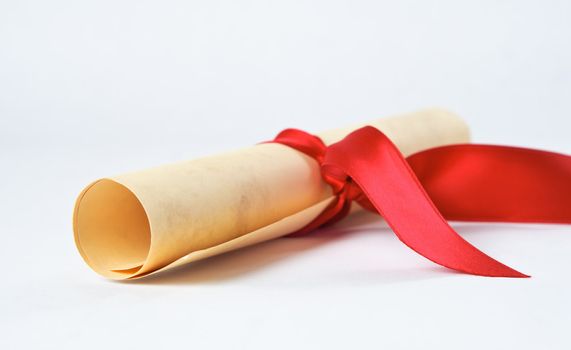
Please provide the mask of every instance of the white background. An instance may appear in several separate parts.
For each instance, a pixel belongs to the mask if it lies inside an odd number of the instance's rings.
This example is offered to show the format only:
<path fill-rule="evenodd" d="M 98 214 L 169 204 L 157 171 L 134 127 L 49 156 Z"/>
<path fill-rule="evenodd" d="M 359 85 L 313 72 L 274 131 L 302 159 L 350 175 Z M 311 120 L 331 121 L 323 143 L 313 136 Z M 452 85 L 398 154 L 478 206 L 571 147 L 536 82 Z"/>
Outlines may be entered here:
<path fill-rule="evenodd" d="M 152 347 L 164 349 L 422 348 L 449 349 L 569 349 L 571 317 L 571 227 L 550 225 L 454 224 L 462 235 L 498 259 L 534 277 L 530 279 L 495 279 L 462 275 L 445 270 L 414 254 L 374 217 L 362 215 L 302 240 L 277 240 L 134 283 L 105 281 L 86 267 L 73 245 L 71 217 L 75 197 L 85 184 L 96 178 L 247 145 L 271 138 L 280 128 L 295 127 L 316 131 L 429 106 L 445 106 L 465 117 L 477 142 L 521 145 L 571 153 L 571 2 L 567 1 L 110 1 L 1 1 L 0 8 L 0 260 L 2 267 L 0 295 L 0 348 L 123 348 Z"/>

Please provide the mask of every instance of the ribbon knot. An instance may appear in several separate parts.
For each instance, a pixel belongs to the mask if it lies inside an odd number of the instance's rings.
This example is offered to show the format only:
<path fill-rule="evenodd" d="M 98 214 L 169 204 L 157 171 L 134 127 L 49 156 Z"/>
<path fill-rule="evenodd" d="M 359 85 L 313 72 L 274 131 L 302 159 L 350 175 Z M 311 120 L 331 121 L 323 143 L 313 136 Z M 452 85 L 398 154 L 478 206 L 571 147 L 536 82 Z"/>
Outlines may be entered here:
<path fill-rule="evenodd" d="M 320 166 L 322 178 L 330 186 L 335 197 L 325 210 L 306 226 L 290 235 L 301 235 L 323 226 L 337 222 L 348 214 L 353 201 L 383 217 L 400 240 L 419 254 L 440 265 L 469 274 L 500 277 L 529 277 L 495 260 L 476 248 L 455 232 L 445 219 L 476 221 L 571 223 L 571 156 L 522 148 L 465 144 L 433 148 L 405 158 L 387 136 L 375 128 L 367 126 L 353 132 L 339 142 L 326 146 L 320 138 L 298 129 L 285 129 L 272 142 L 284 144 L 315 159 Z"/>
<path fill-rule="evenodd" d="M 322 140 L 318 137 L 301 130 L 295 129 L 286 129 L 279 133 L 273 142 L 284 144 L 297 150 L 313 158 L 318 164 L 320 168 L 323 181 L 331 186 L 332 192 L 335 197 L 332 203 L 327 207 L 323 213 L 312 222 L 300 230 L 289 235 L 296 236 L 304 235 L 324 225 L 331 225 L 345 217 L 350 211 L 352 202 L 356 201 L 363 207 L 375 211 L 361 189 L 343 169 L 336 164 L 335 159 L 336 149 L 334 145 L 327 147 Z"/>

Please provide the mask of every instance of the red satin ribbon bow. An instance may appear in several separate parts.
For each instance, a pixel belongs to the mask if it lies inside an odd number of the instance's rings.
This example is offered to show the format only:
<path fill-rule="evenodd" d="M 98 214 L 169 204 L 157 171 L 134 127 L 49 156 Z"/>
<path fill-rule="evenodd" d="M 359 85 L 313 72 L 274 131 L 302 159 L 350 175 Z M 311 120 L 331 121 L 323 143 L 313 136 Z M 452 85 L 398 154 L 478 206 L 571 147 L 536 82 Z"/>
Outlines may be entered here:
<path fill-rule="evenodd" d="M 295 234 L 304 234 L 325 224 L 336 222 L 348 214 L 352 200 L 365 208 L 380 214 L 402 242 L 421 255 L 440 265 L 469 274 L 499 277 L 530 277 L 503 264 L 480 251 L 457 234 L 446 220 L 513 222 L 571 223 L 571 156 L 530 149 L 501 146 L 466 144 L 438 147 L 417 153 L 405 159 L 388 137 L 374 127 L 366 126 L 353 132 L 341 141 L 327 147 L 318 137 L 296 129 L 285 129 L 272 141 L 291 147 L 315 159 L 320 165 L 323 178 L 333 189 L 335 200 L 314 220 Z"/>

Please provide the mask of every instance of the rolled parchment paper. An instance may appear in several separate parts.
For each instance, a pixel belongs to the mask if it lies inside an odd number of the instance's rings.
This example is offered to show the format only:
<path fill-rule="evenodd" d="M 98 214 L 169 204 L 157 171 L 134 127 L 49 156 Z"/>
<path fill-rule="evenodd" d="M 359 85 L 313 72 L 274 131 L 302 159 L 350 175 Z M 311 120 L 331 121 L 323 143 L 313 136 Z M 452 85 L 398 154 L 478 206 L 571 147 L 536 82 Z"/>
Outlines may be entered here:
<path fill-rule="evenodd" d="M 88 265 L 99 274 L 112 279 L 131 279 L 285 235 L 300 229 L 317 217 L 333 198 L 330 187 L 322 180 L 319 167 L 313 159 L 289 147 L 274 143 L 264 143 L 227 153 L 153 168 L 98 180 L 86 187 L 77 198 L 73 218 L 73 227 L 77 248 Z M 328 145 L 340 140 L 352 131 L 364 125 L 371 125 L 384 132 L 399 148 L 404 155 L 443 145 L 469 142 L 469 132 L 465 123 L 453 113 L 439 109 L 428 109 L 316 134 Z"/>

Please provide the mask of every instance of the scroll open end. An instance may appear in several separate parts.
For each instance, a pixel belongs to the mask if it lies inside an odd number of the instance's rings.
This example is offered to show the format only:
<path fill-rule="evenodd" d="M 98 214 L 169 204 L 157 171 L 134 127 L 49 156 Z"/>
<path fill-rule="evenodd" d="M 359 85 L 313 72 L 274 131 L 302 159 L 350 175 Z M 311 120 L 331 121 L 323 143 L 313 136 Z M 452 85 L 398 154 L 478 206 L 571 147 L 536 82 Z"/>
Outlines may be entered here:
<path fill-rule="evenodd" d="M 78 199 L 76 205 L 74 219 L 74 227 L 76 244 L 86 262 L 95 270 L 111 278 L 120 278 L 126 274 L 131 275 L 137 272 L 143 265 L 150 251 L 151 239 L 151 232 L 148 217 L 141 203 L 133 193 L 126 187 L 110 179 L 102 179 L 88 186 Z"/>

